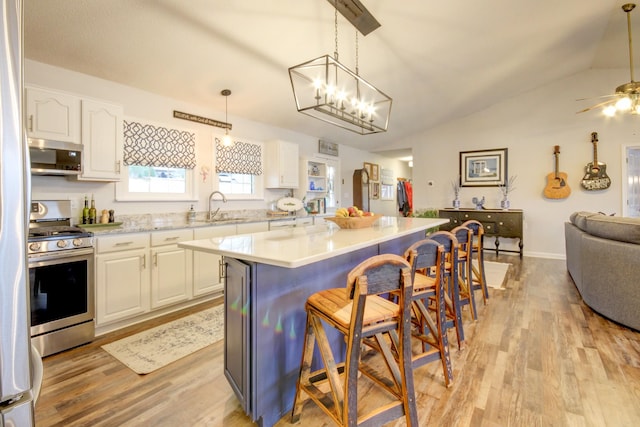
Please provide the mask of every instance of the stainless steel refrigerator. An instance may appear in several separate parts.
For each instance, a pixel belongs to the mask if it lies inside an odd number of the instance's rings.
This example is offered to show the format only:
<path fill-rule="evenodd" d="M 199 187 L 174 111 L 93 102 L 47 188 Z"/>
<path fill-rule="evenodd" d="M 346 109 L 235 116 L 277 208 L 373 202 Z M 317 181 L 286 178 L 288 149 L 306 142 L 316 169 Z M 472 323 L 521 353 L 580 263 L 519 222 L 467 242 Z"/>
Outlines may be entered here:
<path fill-rule="evenodd" d="M 0 105 L 1 109 L 0 138 L 0 426 L 34 426 L 34 391 L 32 381 L 31 354 L 29 319 L 28 278 L 26 253 L 28 200 L 30 196 L 30 185 L 22 116 L 23 75 L 22 70 L 22 0 L 0 0 L 0 57 Z"/>

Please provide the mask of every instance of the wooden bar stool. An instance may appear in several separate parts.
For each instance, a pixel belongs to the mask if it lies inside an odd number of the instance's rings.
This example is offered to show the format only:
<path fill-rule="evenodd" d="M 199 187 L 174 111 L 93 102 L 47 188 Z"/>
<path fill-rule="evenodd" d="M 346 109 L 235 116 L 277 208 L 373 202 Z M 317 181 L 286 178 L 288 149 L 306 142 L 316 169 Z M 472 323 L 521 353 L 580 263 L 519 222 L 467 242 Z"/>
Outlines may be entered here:
<path fill-rule="evenodd" d="M 444 285 L 445 267 L 444 247 L 437 242 L 429 238 L 417 242 L 410 246 L 405 253 L 411 266 L 413 287 L 412 302 L 414 328 L 411 335 L 420 341 L 420 349 L 418 353 L 412 351 L 412 363 L 414 369 L 434 361 L 440 360 L 442 364 L 445 383 L 447 387 L 452 385 L 453 380 L 446 324 L 446 313 L 447 309 L 445 299 L 446 294 Z M 431 316 L 435 314 L 435 319 Z"/>
<path fill-rule="evenodd" d="M 304 394 L 313 401 L 339 426 L 379 426 L 404 415 L 408 426 L 418 426 L 411 357 L 411 297 L 413 290 L 410 264 L 398 255 L 385 254 L 372 257 L 355 267 L 348 275 L 346 288 L 329 289 L 318 292 L 309 297 L 306 304 L 307 322 L 299 378 L 292 413 L 292 422 L 298 422 L 304 402 Z M 373 387 L 380 386 L 391 401 L 366 414 L 358 414 L 358 376 L 359 372 L 372 380 Z M 324 323 L 341 333 L 346 343 L 345 361 L 340 363 L 336 360 L 324 328 Z M 383 375 L 379 366 L 371 367 L 369 363 L 378 358 L 368 356 L 366 363 L 361 357 L 362 347 L 378 350 L 385 362 L 379 364 L 388 370 Z M 316 371 L 311 371 L 316 341 L 321 358 L 322 367 Z M 380 296 L 394 291 L 398 296 L 398 304 Z"/>
<path fill-rule="evenodd" d="M 473 276 L 471 265 L 473 232 L 468 227 L 458 226 L 451 230 L 458 242 L 458 282 L 460 299 L 459 299 L 461 308 L 468 304 L 471 316 L 473 320 L 477 320 L 477 315 L 474 294 L 472 284 Z"/>
<path fill-rule="evenodd" d="M 485 272 L 484 258 L 483 253 L 484 227 L 478 220 L 468 220 L 461 225 L 471 229 L 473 233 L 473 237 L 472 252 L 476 254 L 477 268 L 472 261 L 473 283 L 473 291 L 480 290 L 482 291 L 484 305 L 486 305 L 488 301 L 489 295 Z"/>
<path fill-rule="evenodd" d="M 454 235 L 448 231 L 437 231 L 429 235 L 429 238 L 437 242 L 442 245 L 444 249 L 445 261 L 444 275 L 445 283 L 445 298 L 447 319 L 446 328 L 455 328 L 457 337 L 458 349 L 461 350 L 465 339 L 461 311 L 458 278 L 458 242 Z"/>

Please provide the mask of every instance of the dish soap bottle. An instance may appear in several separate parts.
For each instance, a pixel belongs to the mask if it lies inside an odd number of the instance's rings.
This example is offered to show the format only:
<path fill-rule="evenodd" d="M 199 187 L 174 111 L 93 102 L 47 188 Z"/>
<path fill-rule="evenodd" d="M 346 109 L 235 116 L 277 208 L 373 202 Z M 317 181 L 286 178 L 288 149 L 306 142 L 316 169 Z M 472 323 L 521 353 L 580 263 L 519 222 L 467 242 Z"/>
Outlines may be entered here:
<path fill-rule="evenodd" d="M 188 223 L 191 224 L 195 222 L 196 218 L 196 213 L 193 205 L 191 205 L 187 216 Z"/>

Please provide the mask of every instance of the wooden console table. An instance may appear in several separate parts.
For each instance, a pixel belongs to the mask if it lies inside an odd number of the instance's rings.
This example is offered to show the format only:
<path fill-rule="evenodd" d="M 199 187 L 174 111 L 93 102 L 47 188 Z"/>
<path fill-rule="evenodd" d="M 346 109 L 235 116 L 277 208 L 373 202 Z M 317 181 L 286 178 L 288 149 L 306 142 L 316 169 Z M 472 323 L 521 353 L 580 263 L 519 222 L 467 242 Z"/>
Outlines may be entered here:
<path fill-rule="evenodd" d="M 440 229 L 448 231 L 468 220 L 477 220 L 483 224 L 485 236 L 495 237 L 495 251 L 497 256 L 500 250 L 507 252 L 519 252 L 521 259 L 523 255 L 523 211 L 518 209 L 500 210 L 502 209 L 484 209 L 480 210 L 472 209 L 459 209 L 447 208 L 439 210 L 439 217 L 443 218 L 447 218 L 451 221 L 447 224 L 440 225 Z M 519 239 L 519 251 L 513 251 L 498 248 L 500 247 L 499 237 L 508 238 L 515 238 Z"/>

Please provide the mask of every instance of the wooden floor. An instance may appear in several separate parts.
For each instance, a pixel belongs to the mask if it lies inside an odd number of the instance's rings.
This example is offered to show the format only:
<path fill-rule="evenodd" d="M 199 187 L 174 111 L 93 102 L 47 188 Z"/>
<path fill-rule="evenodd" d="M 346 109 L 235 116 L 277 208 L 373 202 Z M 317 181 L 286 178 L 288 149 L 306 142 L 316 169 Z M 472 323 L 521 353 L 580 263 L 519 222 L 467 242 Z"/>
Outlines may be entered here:
<path fill-rule="evenodd" d="M 479 319 L 476 323 L 466 322 L 467 346 L 460 352 L 455 345 L 451 347 L 455 384 L 449 389 L 444 388 L 441 366 L 434 362 L 415 371 L 420 426 L 640 426 L 640 333 L 619 326 L 592 312 L 582 301 L 567 273 L 564 261 L 500 255 L 498 261 L 513 263 L 505 290 L 492 290 L 490 304 L 479 308 Z M 36 408 L 36 426 L 254 426 L 241 410 L 223 374 L 222 341 L 148 375 L 139 376 L 117 361 L 99 347 L 103 344 L 157 324 L 152 320 L 144 325 L 103 337 L 88 345 L 46 358 L 44 362 L 44 383 Z M 299 426 L 310 427 L 332 425 L 328 418 L 309 402 L 304 408 Z M 290 426 L 286 416 L 278 423 L 278 427 Z M 188 313 L 179 313 L 163 320 L 170 320 Z M 404 426 L 404 419 L 388 425 Z M 456 342 L 452 333 L 449 341 Z"/>

